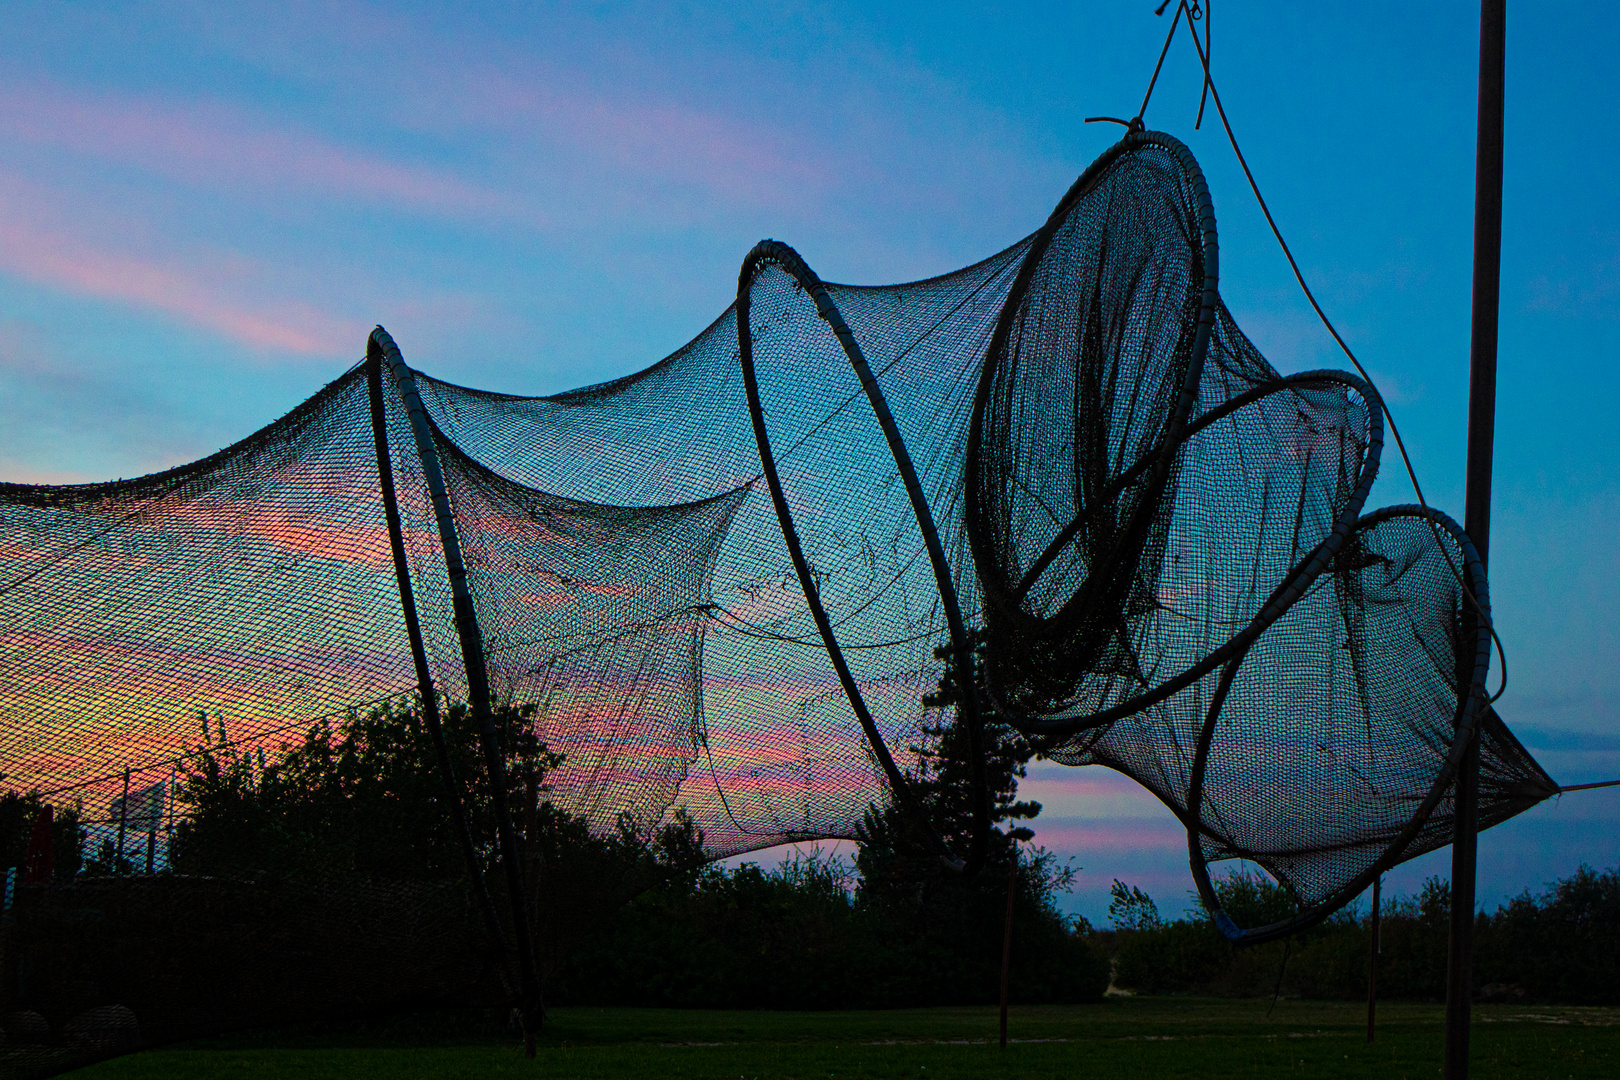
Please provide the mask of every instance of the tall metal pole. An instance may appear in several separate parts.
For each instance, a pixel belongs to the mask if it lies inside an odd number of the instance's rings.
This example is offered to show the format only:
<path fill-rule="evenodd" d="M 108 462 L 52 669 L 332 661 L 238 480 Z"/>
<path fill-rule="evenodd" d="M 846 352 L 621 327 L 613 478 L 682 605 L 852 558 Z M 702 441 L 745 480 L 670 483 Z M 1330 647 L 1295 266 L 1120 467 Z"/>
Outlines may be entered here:
<path fill-rule="evenodd" d="M 1487 569 L 1494 430 L 1500 277 L 1506 0 L 1482 0 L 1481 6 L 1469 412 L 1464 526 Z M 1447 1080 L 1467 1080 L 1469 1065 L 1478 814 L 1479 755 L 1476 738 L 1464 756 L 1456 780 L 1444 1073 Z"/>

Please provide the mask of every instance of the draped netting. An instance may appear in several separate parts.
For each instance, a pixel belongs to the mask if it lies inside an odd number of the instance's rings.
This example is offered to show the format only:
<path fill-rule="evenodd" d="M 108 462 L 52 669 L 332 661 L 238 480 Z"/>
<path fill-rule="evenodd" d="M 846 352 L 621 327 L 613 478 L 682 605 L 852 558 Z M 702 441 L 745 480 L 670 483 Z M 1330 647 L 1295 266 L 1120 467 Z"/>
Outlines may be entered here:
<path fill-rule="evenodd" d="M 98 877 L 24 886 L 19 913 L 120 907 L 122 925 L 159 925 L 167 889 L 187 890 L 193 927 L 208 922 L 204 895 L 285 925 L 302 902 L 302 974 L 266 991 L 262 951 L 239 951 L 184 988 L 130 973 L 137 960 L 77 931 L 32 937 L 39 971 L 126 964 L 120 976 L 36 979 L 17 1001 L 64 1013 L 125 987 L 145 1042 L 274 1017 L 516 995 L 508 929 L 559 920 L 497 836 L 514 813 L 528 838 L 540 796 L 600 838 L 690 821 L 709 859 L 806 838 L 852 838 L 866 812 L 905 797 L 945 664 L 978 689 L 963 696 L 961 724 L 1011 723 L 1054 761 L 1118 768 L 1150 789 L 1187 824 L 1193 873 L 1208 901 L 1211 861 L 1255 860 L 1297 898 L 1300 916 L 1274 928 L 1222 928 L 1256 940 L 1325 916 L 1390 865 L 1448 841 L 1450 776 L 1467 737 L 1482 731 L 1482 822 L 1500 822 L 1558 790 L 1484 702 L 1490 602 L 1468 538 L 1445 516 L 1414 507 L 1363 514 L 1382 453 L 1382 407 L 1373 388 L 1344 372 L 1278 373 L 1246 339 L 1219 298 L 1214 210 L 1191 154 L 1168 136 L 1134 131 L 1087 170 L 1037 233 L 964 270 L 899 286 L 823 284 L 790 247 L 765 241 L 744 262 L 737 303 L 669 358 L 621 380 L 541 398 L 467 389 L 411 371 L 379 328 L 368 358 L 271 426 L 201 462 L 136 480 L 67 487 L 0 485 L 0 770 L 8 786 L 78 803 L 94 842 L 106 839 L 128 797 L 227 750 L 249 761 L 352 714 L 408 712 L 416 731 L 505 707 L 558 759 L 514 806 L 467 810 L 467 879 L 393 880 L 324 866 L 272 903 L 259 875 Z M 402 925 L 439 944 L 415 966 L 390 946 Z M 152 844 L 157 868 L 182 807 L 169 800 Z M 530 769 L 504 728 L 506 768 Z M 258 982 L 228 974 L 260 963 Z"/>
<path fill-rule="evenodd" d="M 966 524 L 985 601 L 985 689 L 1002 715 L 1039 739 L 1046 753 L 1065 764 L 1108 764 L 1156 793 L 1187 824 L 1193 875 L 1222 928 L 1237 939 L 1262 940 L 1315 921 L 1353 898 L 1387 867 L 1450 841 L 1449 781 L 1468 733 L 1482 727 L 1482 821 L 1499 822 L 1558 790 L 1483 701 L 1490 623 L 1486 580 L 1466 536 L 1446 516 L 1413 507 L 1361 516 L 1382 452 L 1382 407 L 1373 388 L 1350 374 L 1320 370 L 1282 377 L 1243 335 L 1217 295 L 1214 216 L 1201 175 L 1180 143 L 1149 143 L 1098 161 L 1034 238 L 984 361 L 966 459 Z M 1236 928 L 1219 911 L 1206 864 L 1235 857 L 1257 861 L 1293 894 L 1301 913 L 1273 927 Z"/>

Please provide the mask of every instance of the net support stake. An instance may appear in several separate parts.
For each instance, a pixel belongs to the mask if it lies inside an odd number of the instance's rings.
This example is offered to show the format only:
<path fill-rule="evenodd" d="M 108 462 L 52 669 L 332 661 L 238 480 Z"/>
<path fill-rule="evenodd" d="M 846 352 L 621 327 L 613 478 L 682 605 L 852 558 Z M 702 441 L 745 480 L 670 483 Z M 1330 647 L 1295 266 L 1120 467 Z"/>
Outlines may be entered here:
<path fill-rule="evenodd" d="M 123 773 L 122 784 L 122 794 L 119 801 L 119 812 L 117 836 L 117 852 L 110 869 L 113 874 L 121 873 L 120 866 L 125 860 L 125 854 L 127 823 L 127 814 L 131 771 L 126 768 Z"/>
<path fill-rule="evenodd" d="M 380 325 L 372 333 L 368 348 L 375 347 L 392 376 L 408 415 L 428 490 L 432 501 L 451 590 L 456 627 L 468 681 L 469 702 L 484 755 L 501 862 L 508 888 L 520 989 L 518 1009 L 524 1029 L 526 1054 L 534 1057 L 534 1037 L 543 1009 L 527 917 L 527 905 L 506 789 L 504 761 L 495 726 L 483 645 L 454 518 L 430 420 L 417 390 L 413 371 L 405 364 L 395 342 Z"/>
<path fill-rule="evenodd" d="M 1495 411 L 1503 173 L 1506 0 L 1481 0 L 1469 400 L 1464 527 L 1484 566 L 1488 558 Z M 1451 910 L 1445 1031 L 1444 1074 L 1447 1080 L 1466 1080 L 1469 1072 L 1474 925 L 1476 892 L 1479 777 L 1478 739 L 1472 733 L 1456 779 L 1451 885 Z"/>
<path fill-rule="evenodd" d="M 374 335 L 368 342 L 367 385 L 379 482 L 402 613 L 418 685 L 424 724 L 427 727 L 468 874 L 496 960 L 505 978 L 507 961 L 504 935 L 480 866 L 465 805 L 465 796 L 451 758 L 443 728 L 410 577 L 388 441 L 382 379 L 383 352 Z"/>
<path fill-rule="evenodd" d="M 999 1045 L 1004 1050 L 1007 1044 L 1007 1034 L 1009 1003 L 1010 961 L 1018 863 L 1018 851 L 1015 844 L 1009 866 L 1000 977 Z"/>
<path fill-rule="evenodd" d="M 1369 959 L 1368 966 L 1367 1030 L 1366 1042 L 1370 1044 L 1374 1043 L 1377 990 L 1378 958 L 1380 947 L 1380 922 L 1381 876 L 1374 880 L 1371 899 Z"/>

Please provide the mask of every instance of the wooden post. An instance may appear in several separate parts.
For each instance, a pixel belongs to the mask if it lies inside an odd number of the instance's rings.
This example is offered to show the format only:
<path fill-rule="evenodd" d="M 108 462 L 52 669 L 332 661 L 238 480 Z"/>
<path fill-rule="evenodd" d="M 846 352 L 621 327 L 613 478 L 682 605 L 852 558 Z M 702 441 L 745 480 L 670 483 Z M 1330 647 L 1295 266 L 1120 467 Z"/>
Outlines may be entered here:
<path fill-rule="evenodd" d="M 44 804 L 39 809 L 34 818 L 24 864 L 23 883 L 47 883 L 52 880 L 54 869 L 54 810 L 50 804 Z"/>
<path fill-rule="evenodd" d="M 171 777 L 166 790 L 166 807 L 167 815 L 164 833 L 164 855 L 165 867 L 172 871 L 172 860 L 174 833 L 174 806 L 179 794 L 179 786 L 177 778 L 178 770 L 178 762 L 171 770 Z"/>
<path fill-rule="evenodd" d="M 1012 938 L 1013 916 L 1018 864 L 1018 851 L 1015 843 L 1013 850 L 1008 876 L 1008 885 L 1004 929 L 1004 933 L 1000 988 L 1000 1017 L 999 1022 L 1000 1046 L 1004 1049 L 1007 1044 L 1007 1031 L 1009 996 L 1010 958 Z"/>
<path fill-rule="evenodd" d="M 1482 562 L 1488 569 L 1488 557 L 1493 450 L 1500 273 L 1505 73 L 1505 0 L 1481 0 L 1469 409 L 1464 527 Z M 1464 755 L 1456 779 L 1444 1068 L 1445 1080 L 1467 1080 L 1469 1066 L 1478 815 L 1479 754 L 1476 737 Z M 1465 606 L 1465 625 L 1478 614 Z"/>
<path fill-rule="evenodd" d="M 130 778 L 130 771 L 126 769 L 123 775 L 122 795 L 120 803 L 117 837 L 117 848 L 111 869 L 112 873 L 118 873 L 120 863 L 124 861 L 128 811 L 128 802 Z"/>
<path fill-rule="evenodd" d="M 1380 918 L 1381 876 L 1374 880 L 1372 894 L 1370 924 L 1370 942 L 1368 968 L 1367 1029 L 1367 1043 L 1371 1044 L 1374 1040 L 1377 986 L 1378 959 L 1380 948 Z"/>

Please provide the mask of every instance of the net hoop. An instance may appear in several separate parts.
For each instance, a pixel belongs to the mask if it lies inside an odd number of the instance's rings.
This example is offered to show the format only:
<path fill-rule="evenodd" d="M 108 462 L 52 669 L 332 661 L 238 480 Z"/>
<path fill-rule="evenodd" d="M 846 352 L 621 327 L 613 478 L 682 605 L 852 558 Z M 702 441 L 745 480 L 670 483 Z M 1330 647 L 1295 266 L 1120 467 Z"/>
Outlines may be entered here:
<path fill-rule="evenodd" d="M 1148 472 L 1151 494 L 1140 503 L 1125 534 L 1138 533 L 1158 505 L 1177 454 L 1196 433 L 1239 408 L 1279 391 L 1314 384 L 1339 383 L 1362 395 L 1369 407 L 1369 432 L 1358 481 L 1328 535 L 1290 571 L 1250 623 L 1198 663 L 1125 702 L 1105 710 L 1071 715 L 1033 716 L 1004 704 L 987 683 L 986 691 L 1000 716 L 1028 735 L 1057 739 L 1102 727 L 1165 700 L 1239 654 L 1284 613 L 1330 564 L 1356 523 L 1377 474 L 1383 445 L 1382 402 L 1372 385 L 1346 372 L 1318 371 L 1289 376 L 1250 390 L 1192 420 L 1218 305 L 1218 236 L 1211 198 L 1203 174 L 1187 147 L 1167 133 L 1132 130 L 1084 171 L 1034 238 L 1002 309 L 987 350 L 974 402 L 965 465 L 966 530 L 988 609 L 996 605 L 1016 607 L 1042 571 L 1085 522 L 1077 517 L 1048 547 L 1011 595 L 1005 594 L 992 571 L 998 559 L 983 532 L 979 501 L 982 434 L 996 371 L 1011 333 L 1016 311 L 1028 292 L 1038 263 L 1073 206 L 1101 183 L 1116 162 L 1139 147 L 1152 145 L 1167 149 L 1184 171 L 1198 208 L 1204 272 L 1202 298 L 1191 354 L 1175 407 L 1156 446 L 1113 482 L 1110 497 Z M 1087 579 L 1113 573 L 1132 547 L 1121 543 L 1113 559 L 1091 570 Z"/>
<path fill-rule="evenodd" d="M 768 264 L 781 268 L 813 299 L 818 315 L 833 332 L 857 376 L 899 472 L 926 549 L 951 640 L 955 675 L 962 689 L 960 713 L 968 728 L 974 787 L 975 827 L 966 858 L 957 857 L 936 831 L 933 836 L 950 868 L 971 877 L 983 864 L 987 847 L 989 816 L 983 747 L 983 727 L 973 669 L 972 645 L 961 611 L 952 573 L 939 538 L 937 527 L 904 440 L 859 344 L 820 278 L 791 246 L 768 238 L 755 246 L 744 260 L 739 275 L 736 305 L 739 358 L 757 448 L 778 521 L 804 595 L 844 691 L 895 793 L 926 822 L 909 782 L 897 766 L 849 668 L 810 571 L 781 482 L 764 418 L 754 359 L 750 315 L 753 283 Z"/>
<path fill-rule="evenodd" d="M 1468 686 L 1459 696 L 1453 729 L 1457 734 L 1429 790 L 1400 833 L 1366 869 L 1331 894 L 1289 918 L 1255 928 L 1239 928 L 1223 908 L 1215 892 L 1200 837 L 1208 832 L 1202 825 L 1203 787 L 1213 735 L 1228 691 L 1247 654 L 1248 646 L 1228 661 L 1201 728 L 1191 772 L 1184 822 L 1188 827 L 1189 864 L 1201 901 L 1212 920 L 1228 940 L 1243 945 L 1263 944 L 1314 926 L 1355 898 L 1396 863 L 1418 835 L 1451 785 L 1464 753 L 1478 736 L 1491 650 L 1488 585 L 1483 565 L 1471 540 L 1453 519 L 1441 512 L 1417 505 L 1400 505 L 1379 509 L 1356 522 L 1355 531 L 1362 531 L 1396 518 L 1424 519 L 1451 536 L 1459 544 L 1469 580 L 1483 617 L 1473 619 L 1474 661 Z M 1251 857 L 1237 850 L 1237 857 Z"/>
<path fill-rule="evenodd" d="M 413 438 L 431 500 L 452 595 L 454 619 L 468 682 L 469 705 L 477 725 L 490 787 L 501 862 L 512 908 L 511 924 L 520 992 L 517 1006 L 526 1032 L 537 1024 L 544 1008 L 527 917 L 528 906 L 508 798 L 504 758 L 494 726 L 491 694 L 482 636 L 467 577 L 459 536 L 438 453 L 434 428 L 415 384 L 414 376 L 389 333 L 379 324 L 368 338 L 368 353 L 375 352 L 391 378 L 409 418 Z"/>
<path fill-rule="evenodd" d="M 1069 735 L 1097 729 L 1159 703 L 1193 684 L 1221 665 L 1244 655 L 1255 640 L 1287 612 L 1331 564 L 1359 522 L 1359 516 L 1377 475 L 1383 443 L 1382 411 L 1378 396 L 1370 384 L 1349 373 L 1327 369 L 1288 376 L 1240 394 L 1197 420 L 1185 430 L 1182 444 L 1216 421 L 1271 394 L 1290 391 L 1305 386 L 1340 383 L 1362 395 L 1369 404 L 1369 438 L 1357 484 L 1327 536 L 1289 571 L 1257 614 L 1240 631 L 1195 664 L 1144 693 L 1109 709 L 1073 717 L 1024 718 L 1032 734 Z"/>

